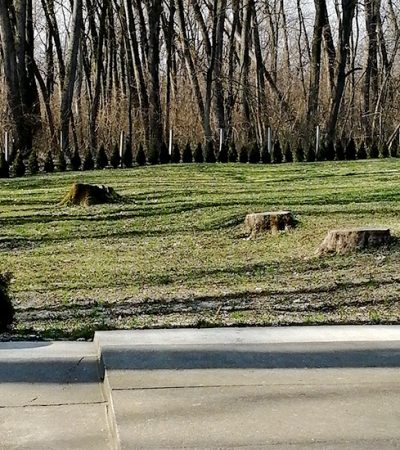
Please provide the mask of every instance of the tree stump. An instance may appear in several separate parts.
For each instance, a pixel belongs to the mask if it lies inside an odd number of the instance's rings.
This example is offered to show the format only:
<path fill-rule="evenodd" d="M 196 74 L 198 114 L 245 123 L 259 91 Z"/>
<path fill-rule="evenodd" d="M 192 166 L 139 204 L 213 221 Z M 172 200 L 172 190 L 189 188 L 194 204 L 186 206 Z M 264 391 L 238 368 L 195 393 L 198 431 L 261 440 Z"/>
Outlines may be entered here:
<path fill-rule="evenodd" d="M 296 221 L 290 211 L 278 211 L 276 212 L 269 212 L 248 214 L 245 219 L 245 225 L 246 233 L 250 234 L 250 237 L 254 237 L 263 232 L 270 232 L 274 235 L 280 231 L 285 231 L 294 228 L 296 225 Z"/>
<path fill-rule="evenodd" d="M 94 185 L 78 183 L 74 183 L 66 195 L 61 202 L 61 204 L 69 206 L 73 205 L 84 206 L 117 202 L 123 198 L 120 195 L 116 193 L 114 189 L 110 187 L 102 185 Z"/>
<path fill-rule="evenodd" d="M 376 247 L 385 246 L 390 243 L 391 239 L 390 229 L 386 228 L 356 228 L 352 229 L 330 230 L 318 250 L 318 255 L 339 254 L 343 255 L 355 251 L 365 249 L 371 247 Z"/>

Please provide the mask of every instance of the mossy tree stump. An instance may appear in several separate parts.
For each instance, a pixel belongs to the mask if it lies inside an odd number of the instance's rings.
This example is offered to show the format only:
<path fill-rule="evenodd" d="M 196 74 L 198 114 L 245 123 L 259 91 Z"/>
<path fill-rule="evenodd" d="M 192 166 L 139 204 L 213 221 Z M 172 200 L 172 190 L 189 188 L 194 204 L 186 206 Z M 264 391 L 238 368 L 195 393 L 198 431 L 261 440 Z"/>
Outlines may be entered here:
<path fill-rule="evenodd" d="M 285 231 L 294 228 L 296 225 L 296 221 L 293 215 L 290 211 L 277 211 L 275 212 L 269 212 L 248 214 L 245 219 L 245 228 L 250 237 L 254 237 L 263 232 L 268 232 L 275 234 L 281 231 Z"/>
<path fill-rule="evenodd" d="M 115 192 L 114 188 L 102 185 L 94 185 L 78 183 L 74 183 L 71 187 L 69 191 L 61 202 L 62 205 L 68 205 L 87 206 L 99 204 L 111 203 L 121 201 L 121 196 Z"/>
<path fill-rule="evenodd" d="M 330 230 L 318 250 L 318 255 L 338 254 L 342 255 L 356 251 L 372 247 L 377 248 L 377 247 L 386 246 L 391 242 L 391 236 L 390 229 L 386 228 L 354 228 L 350 229 Z"/>

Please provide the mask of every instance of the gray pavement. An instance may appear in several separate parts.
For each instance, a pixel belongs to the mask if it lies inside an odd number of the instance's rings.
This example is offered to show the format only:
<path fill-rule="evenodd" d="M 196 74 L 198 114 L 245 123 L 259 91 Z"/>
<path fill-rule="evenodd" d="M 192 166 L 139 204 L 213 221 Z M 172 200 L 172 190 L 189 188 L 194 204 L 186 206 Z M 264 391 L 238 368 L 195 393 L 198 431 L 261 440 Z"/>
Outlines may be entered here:
<path fill-rule="evenodd" d="M 0 344 L 0 450 L 29 449 L 35 450 L 54 449 L 111 449 L 112 445 L 106 414 L 107 404 L 102 392 L 99 375 L 97 352 L 92 343 L 69 342 L 11 342 Z"/>
<path fill-rule="evenodd" d="M 16 343 L 0 343 L 0 449 L 106 449 L 206 448 L 353 449 L 400 449 L 400 326 L 318 327 L 164 330 L 98 332 L 93 343 L 69 342 Z"/>

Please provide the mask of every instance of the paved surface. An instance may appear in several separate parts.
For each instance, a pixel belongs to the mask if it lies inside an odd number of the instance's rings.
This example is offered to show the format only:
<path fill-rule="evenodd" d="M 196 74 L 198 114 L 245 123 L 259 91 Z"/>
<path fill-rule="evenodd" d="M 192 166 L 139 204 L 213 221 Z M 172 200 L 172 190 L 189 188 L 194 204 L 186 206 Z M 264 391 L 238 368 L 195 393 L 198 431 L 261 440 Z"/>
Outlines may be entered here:
<path fill-rule="evenodd" d="M 11 342 L 0 344 L 0 450 L 29 449 L 41 450 L 48 449 L 112 449 L 106 415 L 106 403 L 100 387 L 96 348 L 90 343 L 64 343 L 60 342 L 48 343 Z"/>
<path fill-rule="evenodd" d="M 98 332 L 93 343 L 68 342 L 18 343 L 0 343 L 0 449 L 132 449 L 179 448 L 368 449 L 400 449 L 400 327 L 315 327 L 139 331 L 125 332 Z"/>
<path fill-rule="evenodd" d="M 400 327 L 304 327 L 283 329 L 260 329 L 163 330 L 159 331 L 96 333 L 96 343 L 101 351 L 110 403 L 113 413 L 115 440 L 121 449 L 174 448 L 258 448 L 389 449 L 400 448 Z"/>

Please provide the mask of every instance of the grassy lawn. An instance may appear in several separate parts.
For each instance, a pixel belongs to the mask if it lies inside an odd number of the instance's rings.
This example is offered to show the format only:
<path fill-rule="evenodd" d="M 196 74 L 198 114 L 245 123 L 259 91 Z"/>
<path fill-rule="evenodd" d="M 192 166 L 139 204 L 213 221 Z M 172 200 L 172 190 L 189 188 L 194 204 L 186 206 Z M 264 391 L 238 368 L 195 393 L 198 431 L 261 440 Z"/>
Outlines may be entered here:
<path fill-rule="evenodd" d="M 364 252 L 344 257 L 317 258 L 314 253 L 329 228 L 352 226 L 389 226 L 396 237 L 400 237 L 400 160 L 389 160 L 280 165 L 173 165 L 132 169 L 46 175 L 0 181 L 0 271 L 13 271 L 12 293 L 17 312 L 16 334 L 31 334 L 43 337 L 89 337 L 94 329 L 188 326 L 315 324 L 330 323 L 400 323 L 400 245 L 396 240 L 390 249 Z M 300 223 L 297 230 L 275 236 L 265 235 L 254 240 L 245 239 L 242 223 L 246 213 L 277 209 L 292 209 Z M 125 198 L 125 203 L 85 208 L 58 206 L 73 181 L 110 185 Z"/>

